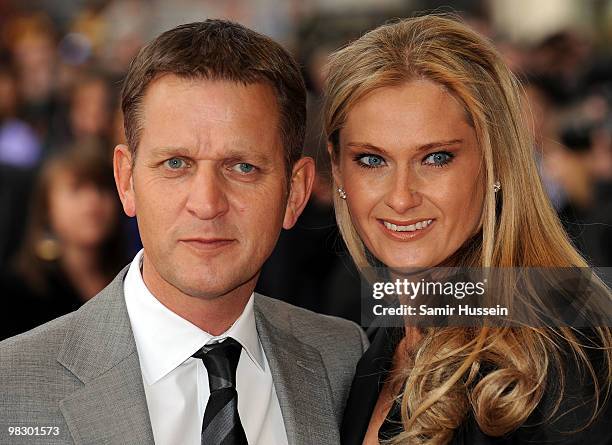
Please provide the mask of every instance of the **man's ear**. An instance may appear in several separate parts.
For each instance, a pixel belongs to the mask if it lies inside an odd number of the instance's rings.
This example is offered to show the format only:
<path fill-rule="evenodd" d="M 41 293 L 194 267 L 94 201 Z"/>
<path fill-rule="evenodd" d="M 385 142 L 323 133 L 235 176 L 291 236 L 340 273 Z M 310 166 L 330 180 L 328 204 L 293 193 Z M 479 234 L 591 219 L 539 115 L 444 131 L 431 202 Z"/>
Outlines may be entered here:
<path fill-rule="evenodd" d="M 338 165 L 339 159 L 337 159 L 337 155 L 335 155 L 333 145 L 330 141 L 327 144 L 327 150 L 330 158 L 330 162 L 332 171 L 332 175 L 334 180 L 334 184 L 338 187 L 342 186 L 342 182 L 340 178 L 340 171 Z"/>
<path fill-rule="evenodd" d="M 129 217 L 134 217 L 136 214 L 136 209 L 134 196 L 132 156 L 131 152 L 126 145 L 120 144 L 115 147 L 113 159 L 113 165 L 115 182 L 124 211 Z"/>
<path fill-rule="evenodd" d="M 290 180 L 290 185 L 289 194 L 283 222 L 283 228 L 288 229 L 292 228 L 309 200 L 315 175 L 315 167 L 314 160 L 309 157 L 301 157 L 295 164 L 292 170 L 292 174 Z"/>

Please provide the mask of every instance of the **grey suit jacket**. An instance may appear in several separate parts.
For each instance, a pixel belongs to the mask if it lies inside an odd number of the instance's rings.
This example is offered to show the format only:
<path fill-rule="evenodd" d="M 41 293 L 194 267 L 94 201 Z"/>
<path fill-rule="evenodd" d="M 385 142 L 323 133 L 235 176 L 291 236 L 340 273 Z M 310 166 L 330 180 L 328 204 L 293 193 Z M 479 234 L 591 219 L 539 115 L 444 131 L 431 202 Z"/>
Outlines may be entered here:
<path fill-rule="evenodd" d="M 0 342 L 0 443 L 83 444 L 150 444 L 153 440 L 138 356 L 124 299 L 123 282 L 127 267 L 102 292 L 78 310 L 25 333 Z M 254 305 L 257 330 L 270 366 L 290 445 L 336 445 L 340 443 L 339 430 L 343 411 L 357 362 L 367 346 L 367 339 L 358 326 L 345 320 L 320 315 L 256 294 Z M 19 435 L 9 435 L 9 427 L 19 427 Z"/>

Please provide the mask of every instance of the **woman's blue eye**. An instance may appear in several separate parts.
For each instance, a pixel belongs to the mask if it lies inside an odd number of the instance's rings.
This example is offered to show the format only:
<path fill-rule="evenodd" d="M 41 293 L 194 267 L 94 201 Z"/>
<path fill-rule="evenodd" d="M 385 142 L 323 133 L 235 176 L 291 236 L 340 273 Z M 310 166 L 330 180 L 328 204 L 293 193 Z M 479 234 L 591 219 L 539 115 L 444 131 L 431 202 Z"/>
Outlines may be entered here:
<path fill-rule="evenodd" d="M 437 167 L 441 167 L 450 163 L 455 156 L 451 153 L 447 152 L 436 152 L 428 155 L 424 160 L 423 163 Z"/>
<path fill-rule="evenodd" d="M 370 168 L 374 168 L 379 167 L 385 164 L 385 162 L 383 158 L 377 155 L 361 155 L 357 157 L 357 160 L 362 166 Z"/>
<path fill-rule="evenodd" d="M 239 172 L 245 174 L 251 173 L 255 168 L 255 166 L 251 164 L 247 163 L 237 163 L 233 168 L 234 170 Z"/>
<path fill-rule="evenodd" d="M 171 169 L 179 169 L 185 165 L 185 161 L 179 158 L 172 158 L 166 161 L 166 165 Z"/>

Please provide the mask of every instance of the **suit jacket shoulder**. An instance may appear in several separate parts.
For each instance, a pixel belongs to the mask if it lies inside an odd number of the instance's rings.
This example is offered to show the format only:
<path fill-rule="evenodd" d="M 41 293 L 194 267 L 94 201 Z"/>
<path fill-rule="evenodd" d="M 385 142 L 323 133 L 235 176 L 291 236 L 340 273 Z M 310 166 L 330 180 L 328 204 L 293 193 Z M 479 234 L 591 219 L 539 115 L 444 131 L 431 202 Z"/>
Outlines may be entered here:
<path fill-rule="evenodd" d="M 0 342 L 0 426 L 0 443 L 35 443 L 35 438 L 24 436 L 8 437 L 8 427 L 52 427 L 52 443 L 70 442 L 70 434 L 61 414 L 59 402 L 65 397 L 66 393 L 76 390 L 82 385 L 72 374 L 62 369 L 57 360 L 58 353 L 66 334 L 66 329 L 74 315 L 68 314 L 27 332 Z"/>
<path fill-rule="evenodd" d="M 257 309 L 268 321 L 279 329 L 289 330 L 298 341 L 316 349 L 321 356 L 325 366 L 334 381 L 340 379 L 343 383 L 343 394 L 344 392 L 344 379 L 348 378 L 352 380 L 357 363 L 369 345 L 368 340 L 363 330 L 354 322 L 340 318 L 316 313 L 309 310 L 297 307 L 282 301 L 256 294 L 256 305 Z M 343 408 L 349 392 L 341 396 Z"/>
<path fill-rule="evenodd" d="M 123 296 L 123 278 L 127 270 L 127 266 L 102 292 L 76 311 L 47 323 L 26 333 L 7 339 L 0 344 L 0 443 L 52 443 L 56 444 L 119 443 L 152 443 L 153 439 L 137 353 Z M 37 428 L 51 427 L 47 434 L 9 435 L 10 426 Z"/>
<path fill-rule="evenodd" d="M 358 350 L 359 358 L 370 343 L 362 328 L 353 322 L 342 318 L 320 314 L 288 303 L 259 294 L 255 294 L 257 307 L 271 322 L 284 327 L 288 327 L 300 336 L 300 340 L 323 351 L 328 350 L 343 353 L 350 353 Z M 346 337 L 341 341 L 337 341 L 341 337 Z"/>
<path fill-rule="evenodd" d="M 369 343 L 362 329 L 353 322 L 333 317 L 321 315 L 256 293 L 255 298 L 255 314 L 258 333 L 272 372 L 274 383 L 281 407 L 290 443 L 317 444 L 336 444 L 340 442 L 339 430 L 342 416 L 357 363 Z"/>

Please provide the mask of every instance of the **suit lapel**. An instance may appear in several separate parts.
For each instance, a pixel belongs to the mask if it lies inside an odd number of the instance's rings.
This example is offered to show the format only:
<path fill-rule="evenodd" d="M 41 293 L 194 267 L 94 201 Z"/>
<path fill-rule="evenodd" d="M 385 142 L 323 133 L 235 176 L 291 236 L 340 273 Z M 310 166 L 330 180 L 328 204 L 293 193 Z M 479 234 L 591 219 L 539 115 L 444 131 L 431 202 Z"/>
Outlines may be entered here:
<path fill-rule="evenodd" d="M 68 331 L 58 357 L 59 362 L 83 382 L 84 386 L 61 401 L 60 408 L 76 444 L 117 442 L 128 443 L 153 443 L 153 438 L 137 352 L 125 303 L 123 289 L 123 279 L 127 271 L 127 266 L 106 289 L 76 312 L 72 326 Z"/>
<path fill-rule="evenodd" d="M 322 445 L 329 444 L 337 445 L 339 441 L 339 430 L 331 397 L 331 389 L 325 366 L 319 353 L 316 349 L 302 342 L 291 333 L 290 320 L 283 318 L 287 313 L 279 314 L 266 298 L 255 294 L 255 316 L 258 333 L 270 367 L 276 392 L 279 400 L 289 444 L 294 445 L 306 445 L 314 443 Z"/>
<path fill-rule="evenodd" d="M 60 407 L 70 431 L 76 444 L 107 443 L 137 443 L 142 444 L 153 443 L 153 438 L 137 355 L 136 352 L 104 374 L 88 383 L 82 388 L 60 402 Z"/>

